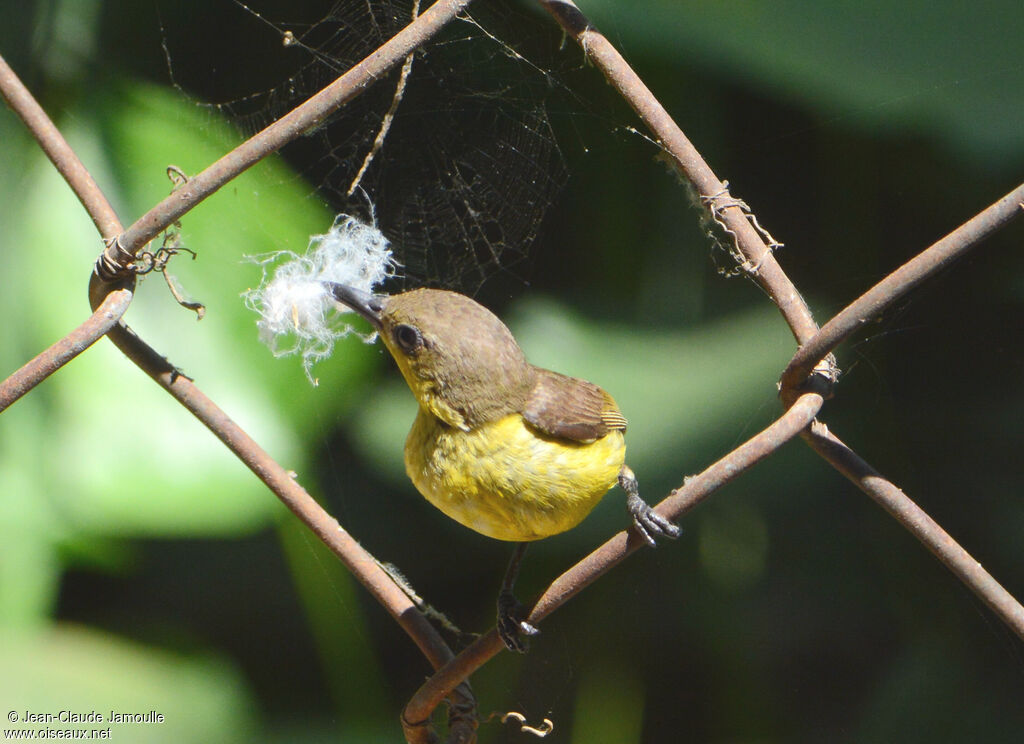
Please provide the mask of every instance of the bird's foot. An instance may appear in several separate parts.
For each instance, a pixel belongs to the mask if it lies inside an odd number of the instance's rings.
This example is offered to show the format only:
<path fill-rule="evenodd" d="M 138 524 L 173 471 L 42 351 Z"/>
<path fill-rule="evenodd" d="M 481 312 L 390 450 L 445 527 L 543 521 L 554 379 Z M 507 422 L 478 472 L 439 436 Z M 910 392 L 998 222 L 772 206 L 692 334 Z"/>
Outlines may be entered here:
<path fill-rule="evenodd" d="M 497 606 L 497 632 L 507 649 L 520 653 L 526 653 L 528 646 L 523 636 L 531 636 L 539 633 L 538 629 L 523 619 L 526 614 L 525 608 L 515 597 L 511 592 L 503 592 L 498 595 Z"/>
<path fill-rule="evenodd" d="M 656 538 L 661 537 L 676 539 L 681 535 L 682 529 L 664 517 L 658 514 L 639 496 L 638 485 L 635 475 L 629 467 L 623 465 L 618 478 L 620 485 L 627 494 L 627 508 L 632 518 L 634 526 L 640 535 L 650 547 L 656 547 Z"/>
<path fill-rule="evenodd" d="M 629 495 L 627 502 L 627 507 L 632 517 L 634 526 L 641 536 L 650 547 L 656 547 L 656 537 L 664 537 L 676 540 L 681 534 L 681 529 L 675 524 L 658 514 L 645 502 L 639 496 Z"/>

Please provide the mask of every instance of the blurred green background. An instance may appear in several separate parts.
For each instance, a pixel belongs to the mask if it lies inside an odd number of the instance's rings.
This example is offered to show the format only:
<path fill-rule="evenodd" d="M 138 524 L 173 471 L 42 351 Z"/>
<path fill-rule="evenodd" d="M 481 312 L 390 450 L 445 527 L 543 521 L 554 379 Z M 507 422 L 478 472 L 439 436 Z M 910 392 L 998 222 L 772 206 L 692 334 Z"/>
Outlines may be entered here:
<path fill-rule="evenodd" d="M 430 670 L 400 630 L 222 445 L 104 341 L 0 416 L 0 704 L 11 711 L 160 711 L 166 723 L 113 725 L 115 742 L 399 741 L 398 711 Z M 472 679 L 483 715 L 521 710 L 533 724 L 548 716 L 562 742 L 1009 742 L 1024 733 L 1024 645 L 890 518 L 797 441 L 686 515 L 679 543 L 634 556 L 545 623 L 526 657 L 499 656 Z M 784 245 L 777 255 L 822 322 L 891 270 L 1019 183 L 1024 168 L 1024 5 L 1017 1 L 695 3 L 591 1 L 582 7 L 622 50 L 716 170 Z M 601 78 L 533 7 L 523 3 L 501 38 L 523 37 L 543 68 L 574 93 L 547 104 L 570 179 L 549 210 L 529 260 L 472 288 L 507 320 L 532 361 L 606 386 L 630 419 L 629 460 L 649 501 L 655 501 L 778 416 L 775 381 L 794 348 L 779 316 L 753 283 L 721 275 L 729 262 L 704 234 L 687 194 Z M 396 564 L 423 596 L 468 632 L 488 629 L 508 549 L 444 519 L 417 495 L 402 473 L 401 448 L 415 405 L 382 349 L 347 340 L 315 372 L 322 384 L 310 387 L 296 359 L 273 360 L 238 295 L 261 278 L 243 256 L 303 247 L 331 224 L 334 206 L 299 174 L 314 169 L 299 153 L 260 164 L 183 218 L 183 242 L 200 255 L 175 259 L 170 270 L 209 310 L 201 323 L 175 305 L 158 277 L 145 279 L 126 319 L 287 467 L 378 558 Z M 1015 595 L 1024 597 L 1024 507 L 1020 450 L 1024 397 L 1024 231 L 1015 224 L 839 349 L 845 376 L 822 418 L 855 449 L 908 492 Z M 167 164 L 195 174 L 240 139 L 238 133 L 197 97 L 239 98 L 287 78 L 278 33 L 229 0 L 186 3 L 66 0 L 4 4 L 0 51 L 38 96 L 128 223 L 168 192 Z M 88 218 L 10 111 L 0 111 L 0 253 L 4 259 L 2 370 L 7 374 L 87 317 L 86 282 L 100 245 Z M 532 547 L 518 588 L 525 599 L 627 522 L 620 493 L 612 492 L 583 526 Z M 296 24 L 327 15 L 332 3 L 253 3 L 265 19 Z M 533 740 L 494 720 L 480 727 L 484 742 Z"/>

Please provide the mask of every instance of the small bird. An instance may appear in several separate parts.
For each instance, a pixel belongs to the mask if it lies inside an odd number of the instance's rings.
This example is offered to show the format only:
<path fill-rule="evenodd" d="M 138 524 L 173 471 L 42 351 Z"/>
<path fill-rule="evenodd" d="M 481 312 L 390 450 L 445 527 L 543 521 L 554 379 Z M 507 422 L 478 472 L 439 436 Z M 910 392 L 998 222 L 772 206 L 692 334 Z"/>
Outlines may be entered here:
<path fill-rule="evenodd" d="M 609 394 L 593 383 L 530 365 L 509 329 L 495 314 L 465 295 L 445 290 L 418 289 L 394 295 L 374 295 L 338 283 L 326 283 L 334 298 L 366 318 L 379 333 L 420 406 L 404 447 L 406 472 L 421 495 L 452 519 L 490 538 L 517 543 L 498 597 L 498 633 L 509 650 L 526 651 L 520 634 L 533 635 L 538 631 L 523 619 L 523 608 L 511 593 L 527 543 L 575 528 L 617 482 L 627 494 L 627 507 L 639 535 L 652 547 L 657 537 L 677 538 L 681 529 L 652 510 L 639 496 L 635 475 L 625 464 L 624 432 L 628 423 Z"/>

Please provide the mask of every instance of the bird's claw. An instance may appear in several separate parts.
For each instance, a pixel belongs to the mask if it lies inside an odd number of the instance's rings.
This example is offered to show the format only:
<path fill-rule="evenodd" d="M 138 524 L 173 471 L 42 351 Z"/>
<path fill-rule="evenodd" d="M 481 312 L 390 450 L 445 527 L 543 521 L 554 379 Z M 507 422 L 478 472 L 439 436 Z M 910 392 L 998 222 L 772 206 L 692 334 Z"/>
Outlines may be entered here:
<path fill-rule="evenodd" d="M 525 607 L 510 593 L 501 593 L 498 598 L 497 605 L 497 631 L 506 648 L 513 652 L 526 653 L 528 646 L 523 636 L 530 636 L 538 634 L 539 630 L 531 624 L 522 619 L 525 613 Z"/>
<path fill-rule="evenodd" d="M 677 539 L 682 533 L 681 528 L 657 513 L 637 495 L 629 494 L 627 502 L 627 507 L 632 517 L 634 526 L 641 536 L 650 547 L 656 547 L 656 537 L 663 537 L 671 539 Z"/>
<path fill-rule="evenodd" d="M 627 507 L 633 521 L 634 526 L 639 534 L 650 547 L 656 547 L 656 537 L 662 537 L 676 539 L 682 534 L 682 530 L 669 520 L 656 513 L 639 495 L 638 485 L 634 472 L 624 464 L 620 471 L 618 480 L 620 485 L 627 494 Z"/>

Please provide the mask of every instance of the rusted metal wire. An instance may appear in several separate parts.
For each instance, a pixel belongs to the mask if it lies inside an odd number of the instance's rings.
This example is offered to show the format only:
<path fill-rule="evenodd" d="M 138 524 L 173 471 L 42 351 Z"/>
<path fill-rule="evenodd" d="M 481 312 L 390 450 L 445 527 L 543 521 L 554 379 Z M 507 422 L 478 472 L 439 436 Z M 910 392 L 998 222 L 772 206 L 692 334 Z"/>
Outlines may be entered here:
<path fill-rule="evenodd" d="M 965 550 L 922 509 L 901 490 L 885 478 L 819 422 L 804 433 L 804 438 L 815 451 L 874 500 L 924 545 L 1022 639 L 1024 639 L 1024 607 L 1008 592 Z"/>
<path fill-rule="evenodd" d="M 742 267 L 759 282 L 779 308 L 799 345 L 805 346 L 820 333 L 804 300 L 772 255 L 771 248 L 763 239 L 767 234 L 720 181 L 660 103 L 609 41 L 590 23 L 571 0 L 539 0 L 577 42 L 658 139 L 731 237 L 744 260 Z M 832 451 L 825 453 L 821 438 L 810 432 L 810 425 L 826 397 L 830 396 L 835 374 L 828 353 L 834 344 L 817 354 L 808 353 L 809 364 L 800 376 L 790 373 L 799 383 L 821 361 L 827 362 L 822 374 L 804 384 L 814 401 L 811 416 L 804 422 L 805 436 L 816 451 L 886 508 L 1019 634 L 1024 609 L 960 546 L 903 493 L 843 445 L 842 455 Z M 407 705 L 402 719 L 425 720 L 452 688 L 504 648 L 494 630 L 479 639 L 423 685 Z M 628 535 L 622 532 L 556 580 L 543 595 L 526 620 L 534 625 L 636 548 L 630 548 Z M 949 242 L 939 250 L 953 250 L 953 245 L 980 240 L 1000 218 L 983 214 L 972 226 L 943 240 Z M 893 282 L 905 292 L 932 272 L 926 258 Z M 666 516 L 680 506 L 665 503 L 685 499 L 687 485 L 659 506 Z M 1001 201 L 1002 211 L 1019 209 L 1021 200 L 1012 194 Z M 737 449 L 710 469 L 735 467 L 731 460 Z M 788 399 L 794 406 L 807 399 L 807 393 L 797 399 L 795 391 Z"/>
<path fill-rule="evenodd" d="M 655 507 L 657 513 L 675 521 L 710 495 L 773 453 L 808 427 L 822 406 L 824 398 L 819 393 L 805 393 L 775 422 L 697 475 L 686 478 L 682 486 Z M 552 582 L 536 603 L 526 619 L 530 623 L 536 625 L 612 568 L 647 544 L 631 530 L 619 532 Z M 496 631 L 492 629 L 461 652 L 448 664 L 432 676 L 409 701 L 403 713 L 403 719 L 427 720 L 432 712 L 454 689 L 491 658 L 505 648 Z"/>
<path fill-rule="evenodd" d="M 805 303 L 762 239 L 763 232 L 732 197 L 714 211 L 735 237 L 737 249 L 755 269 L 751 272 L 776 303 L 798 343 L 808 349 L 798 353 L 784 377 L 783 389 L 791 400 L 796 394 L 794 385 L 800 384 L 813 367 L 825 360 L 824 373 L 816 376 L 805 389 L 820 389 L 827 397 L 835 377 L 825 356 L 848 332 L 847 327 L 858 327 L 858 319 L 873 308 L 882 308 L 943 266 L 966 249 L 1015 217 L 1022 209 L 1022 193 L 1019 187 L 879 284 L 827 325 L 833 328 L 820 333 Z M 724 183 L 718 180 L 693 146 L 651 92 L 604 36 L 596 29 L 571 0 L 538 0 L 581 46 L 589 57 L 630 105 L 678 163 L 681 171 L 698 190 L 705 201 L 722 199 L 727 193 Z M 981 596 L 984 590 L 965 577 L 968 586 Z M 999 615 L 1006 620 L 1020 610 L 1014 609 L 1012 613 Z M 816 337 L 822 339 L 811 347 L 811 339 Z M 840 470 L 859 485 L 861 481 Z M 992 600 L 983 596 L 986 602 L 992 606 Z"/>
<path fill-rule="evenodd" d="M 123 229 L 111 205 L 85 166 L 43 109 L 6 61 L 0 55 L 0 93 L 11 108 L 21 119 L 33 137 L 78 198 L 104 239 L 114 236 Z M 109 287 L 106 295 L 86 321 L 17 370 L 0 384 L 0 413 L 65 364 L 101 338 L 124 314 L 133 299 L 134 278 L 127 279 Z"/>
<path fill-rule="evenodd" d="M 116 326 L 108 335 L 121 351 L 199 419 L 281 499 L 347 567 L 410 636 L 435 669 L 453 657 L 443 639 L 388 573 L 328 514 L 263 449 L 180 372 L 126 327 Z M 433 6 L 336 81 L 195 176 L 144 215 L 115 240 L 113 248 L 131 256 L 197 204 L 252 165 L 310 129 L 361 92 L 457 16 L 472 0 L 439 0 Z M 475 739 L 475 702 L 467 684 L 452 691 L 452 732 L 467 742 Z M 413 725 L 417 729 L 427 730 L 426 726 Z"/>
<path fill-rule="evenodd" d="M 116 235 L 123 229 L 115 212 L 87 169 L 42 108 L 5 60 L 0 55 L 0 93 L 15 113 L 20 117 L 31 134 L 59 172 L 67 182 L 93 221 L 102 238 L 107 239 Z"/>
<path fill-rule="evenodd" d="M 121 351 L 199 419 L 290 508 L 345 565 L 412 638 L 426 659 L 437 669 L 454 656 L 443 639 L 402 590 L 371 555 L 360 546 L 304 489 L 227 415 L 208 398 L 190 380 L 118 320 L 131 300 L 134 274 L 104 281 L 98 269 L 90 277 L 89 294 L 94 313 L 84 324 L 24 366 L 0 386 L 0 411 L 106 333 Z M 121 231 L 121 224 L 89 173 L 46 114 L 6 63 L 0 58 L 0 88 L 77 195 L 105 238 Z M 452 732 L 465 731 L 464 740 L 469 741 L 475 736 L 475 701 L 467 684 L 461 686 L 452 693 Z M 122 250 L 120 244 L 110 240 L 108 247 Z"/>
<path fill-rule="evenodd" d="M 106 332 L 119 349 L 200 420 L 328 546 L 411 637 L 437 672 L 410 700 L 401 717 L 408 742 L 436 741 L 429 722 L 434 710 L 446 696 L 450 702 L 449 742 L 475 742 L 476 708 L 466 678 L 504 647 L 493 630 L 456 656 L 393 578 L 270 456 L 185 376 L 117 320 L 131 300 L 130 278 L 120 287 L 110 281 L 127 274 L 137 252 L 187 211 L 250 166 L 319 122 L 409 55 L 466 7 L 471 0 L 440 0 L 415 21 L 331 85 L 188 181 L 123 232 L 114 212 L 73 151 L 1 57 L 0 89 L 83 203 L 107 244 L 90 282 L 90 302 L 96 310 L 89 320 L 0 385 L 0 411 Z M 800 433 L 816 452 L 881 505 L 927 547 L 1023 639 L 1024 608 L 923 510 L 814 419 L 832 390 L 829 375 L 809 375 L 827 354 L 864 322 L 1018 214 L 1024 202 L 1023 185 L 894 272 L 836 316 L 819 331 L 805 302 L 772 254 L 774 242 L 742 201 L 733 197 L 647 87 L 605 37 L 597 31 L 570 0 L 539 0 L 630 104 L 696 190 L 706 208 L 735 241 L 742 269 L 762 286 L 777 305 L 800 347 L 781 377 L 782 398 L 789 407 L 775 423 L 684 484 L 656 507 L 659 513 L 674 520 Z M 631 532 L 620 532 L 556 579 L 541 596 L 527 619 L 535 625 L 643 545 Z"/>
<path fill-rule="evenodd" d="M 92 315 L 79 326 L 17 370 L 0 384 L 0 413 L 94 343 L 115 326 L 130 304 L 133 297 L 132 286 L 116 287 L 105 296 Z M 124 283 L 134 285 L 134 278 L 127 278 Z"/>
<path fill-rule="evenodd" d="M 435 629 L 396 582 L 362 546 L 296 482 L 292 475 L 279 464 L 232 419 L 200 390 L 190 379 L 125 326 L 117 325 L 107 334 L 116 347 L 190 412 L 233 452 L 341 561 L 408 634 L 432 666 L 439 669 L 453 658 L 453 653 Z M 453 704 L 475 711 L 475 703 L 467 686 L 452 691 Z M 102 283 L 97 280 L 93 282 L 93 292 L 102 291 Z"/>
<path fill-rule="evenodd" d="M 541 4 L 582 48 L 588 57 L 629 104 L 668 154 L 673 158 L 682 174 L 694 187 L 703 200 L 720 200 L 728 193 L 727 184 L 720 180 L 656 97 L 608 39 L 596 29 L 571 0 L 538 0 Z M 772 255 L 772 251 L 736 200 L 717 211 L 720 219 L 735 238 L 737 248 L 744 257 L 747 273 L 759 283 L 777 305 L 798 343 L 804 343 L 816 333 L 818 328 L 805 301 Z"/>
<path fill-rule="evenodd" d="M 673 520 L 678 519 L 708 496 L 775 451 L 810 425 L 823 402 L 822 396 L 808 392 L 774 423 L 698 475 L 686 479 L 684 484 L 656 507 L 658 513 Z M 526 621 L 536 625 L 609 570 L 646 544 L 631 531 L 621 531 L 552 582 L 534 606 Z M 426 718 L 451 690 L 505 647 L 493 629 L 466 649 L 422 686 L 408 703 L 403 716 Z"/>
<path fill-rule="evenodd" d="M 887 276 L 828 321 L 816 334 L 800 347 L 781 376 L 780 385 L 784 401 L 788 395 L 793 397 L 814 366 L 845 339 L 869 320 L 878 316 L 919 284 L 947 266 L 988 237 L 1024 213 L 1024 183 L 1013 190 Z"/>
<path fill-rule="evenodd" d="M 401 31 L 324 89 L 190 179 L 184 187 L 176 190 L 142 216 L 117 238 L 107 252 L 109 258 L 115 258 L 114 252 L 131 256 L 195 206 L 238 175 L 267 156 L 321 123 L 332 113 L 362 92 L 434 35 L 466 8 L 472 0 L 439 0 Z M 108 262 L 96 268 L 105 280 L 128 268 L 123 261 Z"/>

